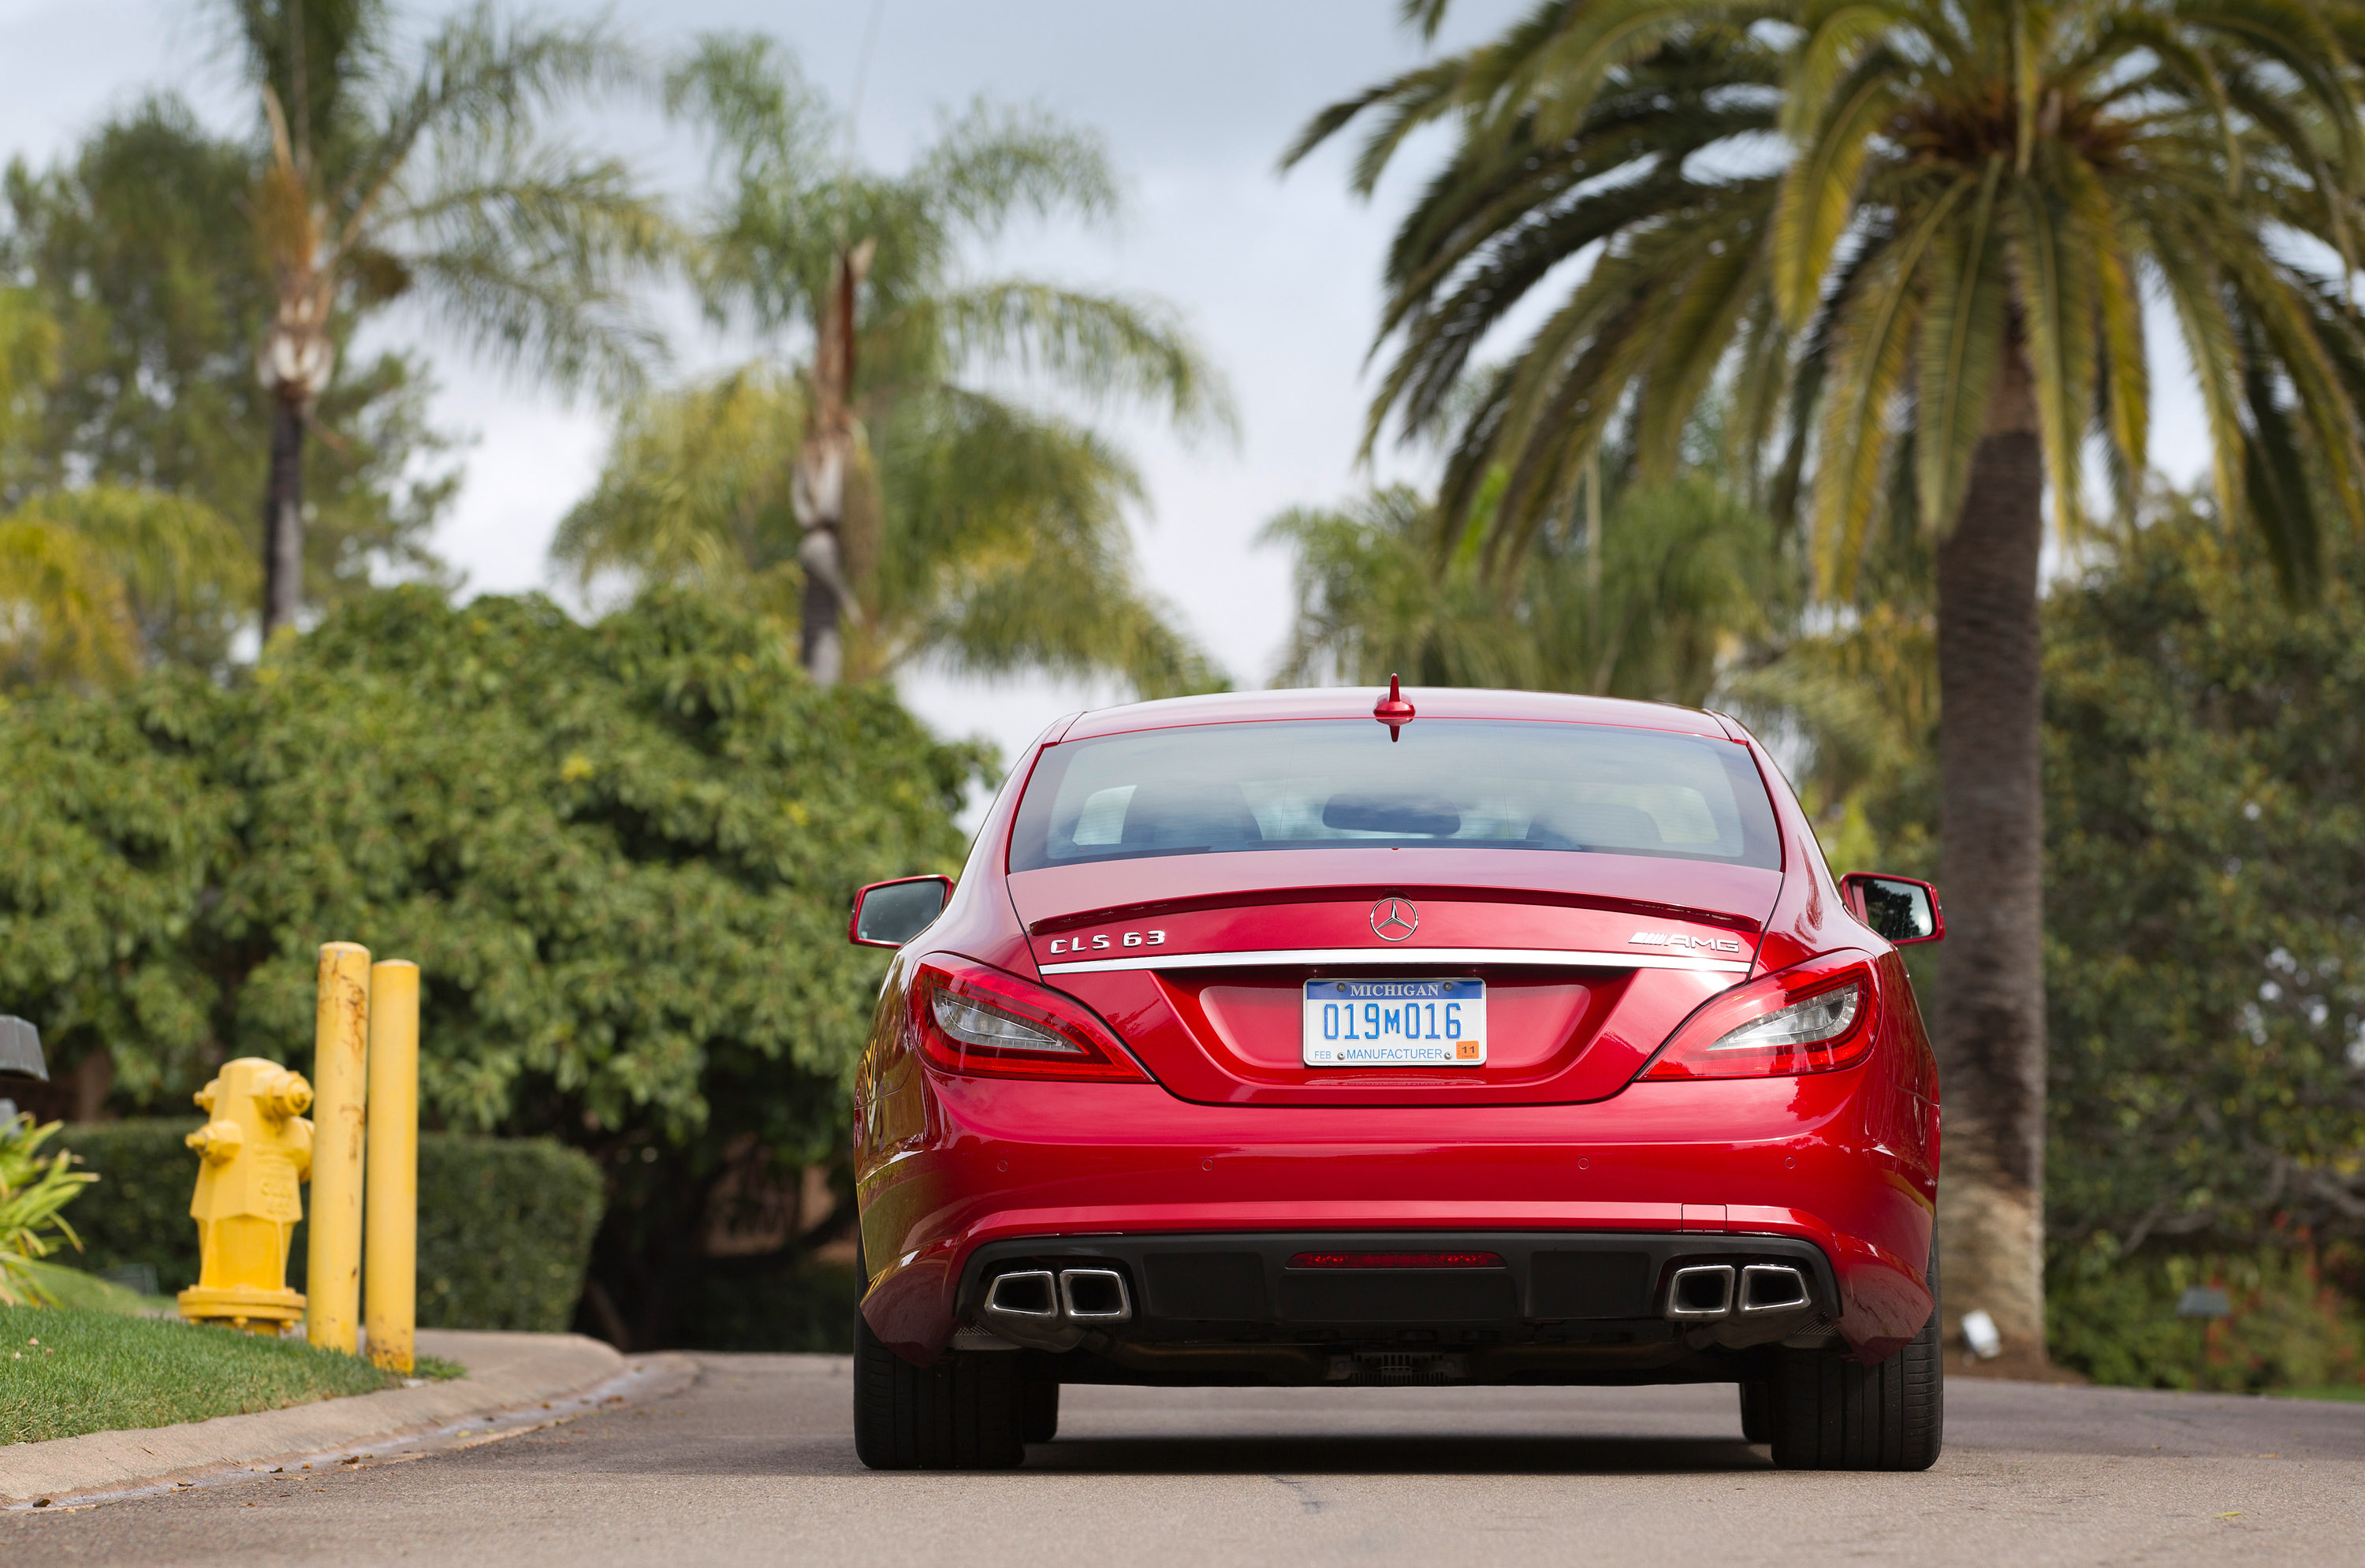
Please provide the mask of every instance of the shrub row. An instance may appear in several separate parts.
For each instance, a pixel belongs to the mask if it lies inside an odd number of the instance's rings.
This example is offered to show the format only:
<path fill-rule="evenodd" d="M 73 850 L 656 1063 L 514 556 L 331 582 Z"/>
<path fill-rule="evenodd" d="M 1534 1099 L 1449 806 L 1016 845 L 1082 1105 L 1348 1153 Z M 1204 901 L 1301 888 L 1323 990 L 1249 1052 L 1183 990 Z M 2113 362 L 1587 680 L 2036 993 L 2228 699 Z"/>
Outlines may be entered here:
<path fill-rule="evenodd" d="M 552 1141 L 421 1133 L 419 1152 L 418 1321 L 421 1327 L 560 1331 L 571 1327 L 604 1203 L 603 1178 L 587 1155 Z M 148 1265 L 165 1293 L 195 1284 L 199 1268 L 196 1226 L 188 1213 L 197 1159 L 182 1140 L 200 1124 L 193 1119 L 140 1119 L 71 1126 L 60 1141 L 101 1178 L 70 1204 L 65 1215 L 84 1242 L 84 1252 L 59 1259 L 96 1272 Z M 306 1228 L 299 1224 L 291 1250 L 289 1285 L 304 1290 Z"/>
<path fill-rule="evenodd" d="M 2047 1277 L 2048 1349 L 2056 1361 L 2104 1383 L 2230 1392 L 2354 1390 L 2365 1382 L 2365 1316 L 2359 1309 L 2359 1275 L 2365 1263 L 2354 1243 L 2326 1247 L 2261 1248 L 2247 1251 L 2112 1259 L 2099 1249 L 2057 1254 Z M 2225 1291 L 2231 1316 L 2207 1323 L 2177 1316 L 2181 1294 L 2196 1284 Z"/>

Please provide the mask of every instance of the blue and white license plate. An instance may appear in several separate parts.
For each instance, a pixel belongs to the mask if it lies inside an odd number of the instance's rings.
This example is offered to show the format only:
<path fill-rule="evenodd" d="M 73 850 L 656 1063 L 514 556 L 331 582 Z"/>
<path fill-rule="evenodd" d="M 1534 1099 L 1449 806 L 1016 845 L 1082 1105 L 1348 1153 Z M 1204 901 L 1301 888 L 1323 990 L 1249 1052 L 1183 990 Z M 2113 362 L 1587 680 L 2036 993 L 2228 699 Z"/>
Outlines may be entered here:
<path fill-rule="evenodd" d="M 1487 1036 L 1485 982 L 1468 979 L 1391 979 L 1362 980 L 1329 979 L 1306 981 L 1303 995 L 1303 1064 L 1309 1067 L 1419 1067 L 1483 1065 L 1486 1059 Z"/>

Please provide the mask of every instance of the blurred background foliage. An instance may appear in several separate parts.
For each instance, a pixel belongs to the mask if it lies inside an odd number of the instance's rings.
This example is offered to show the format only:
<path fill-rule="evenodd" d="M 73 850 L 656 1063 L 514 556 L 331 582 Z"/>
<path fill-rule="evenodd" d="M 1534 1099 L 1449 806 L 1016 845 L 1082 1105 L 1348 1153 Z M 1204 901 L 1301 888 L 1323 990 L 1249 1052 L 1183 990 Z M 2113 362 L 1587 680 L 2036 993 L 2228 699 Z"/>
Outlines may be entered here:
<path fill-rule="evenodd" d="M 667 79 L 667 106 L 710 143 L 710 182 L 700 207 L 694 286 L 711 320 L 752 330 L 767 354 L 703 383 L 657 392 L 627 405 L 598 487 L 564 520 L 553 554 L 588 589 L 601 576 L 692 584 L 794 625 L 804 581 L 788 479 L 809 420 L 808 384 L 788 355 L 809 351 L 846 247 L 865 255 L 852 398 L 857 437 L 846 505 L 844 556 L 861 617 L 850 630 L 848 676 L 876 677 L 923 660 L 974 675 L 1028 669 L 1120 679 L 1147 697 L 1216 689 L 1225 678 L 1136 577 L 1126 516 L 1145 501 L 1138 474 L 1123 450 L 1082 416 L 1116 405 L 1137 406 L 1189 438 L 1230 431 L 1234 416 L 1223 380 L 1163 302 L 977 271 L 980 260 L 1015 221 L 1054 219 L 1104 232 L 1120 216 L 1119 181 L 1100 138 L 1037 112 L 999 112 L 981 104 L 949 120 L 900 175 L 849 165 L 834 151 L 845 134 L 839 116 L 769 39 L 706 37 Z"/>
<path fill-rule="evenodd" d="M 1296 552 L 1297 618 L 1275 684 L 1383 684 L 1395 673 L 1409 683 L 1555 689 L 1702 704 L 1718 683 L 1723 666 L 1774 629 L 1785 607 L 1770 526 L 1704 473 L 1621 490 L 1598 521 L 1597 540 L 1586 524 L 1545 532 L 1530 559 L 1503 579 L 1485 574 L 1473 548 L 1445 540 L 1433 505 L 1409 487 L 1386 487 L 1338 510 L 1293 510 L 1269 523 L 1263 538 Z"/>
<path fill-rule="evenodd" d="M 2056 1272 L 2077 1303 L 2084 1282 L 2115 1265 L 2153 1280 L 2168 1260 L 2257 1259 L 2261 1244 L 2287 1256 L 2234 1269 L 2238 1310 L 2283 1314 L 2285 1335 L 2315 1322 L 2354 1360 L 2356 1247 L 2365 1229 L 2365 812 L 2355 792 L 2365 759 L 2365 549 L 2347 539 L 2327 546 L 2335 568 L 2305 603 L 2280 592 L 2264 544 L 2222 529 L 2206 501 L 2168 495 L 2107 564 L 2056 588 L 2047 610 L 2048 966 L 2052 978 L 2053 1136 L 2048 1205 Z M 2347 1262 L 2322 1274 L 2348 1293 L 2337 1322 L 2315 1312 L 2317 1271 L 2291 1272 L 2320 1247 Z M 2116 1377 L 2115 1364 L 2095 1356 L 2091 1370 Z M 2091 1344 L 2103 1330 L 2089 1326 L 2072 1338 Z"/>
<path fill-rule="evenodd" d="M 247 141 L 209 132 L 179 97 L 165 93 L 134 103 L 44 170 L 14 159 L 0 180 L 0 281 L 41 324 L 44 353 L 9 360 L 6 309 L 0 309 L 0 409 L 15 387 L 15 436 L 0 422 L 0 510 L 39 494 L 99 484 L 161 492 L 230 521 L 246 549 L 245 576 L 191 583 L 220 593 L 253 618 L 272 412 L 253 356 L 274 308 L 274 287 L 238 215 L 249 199 L 256 151 Z M 372 572 L 433 573 L 429 534 L 458 486 L 452 437 L 431 427 L 425 408 L 433 379 L 420 353 L 390 349 L 356 356 L 353 338 L 383 301 L 367 301 L 334 323 L 335 374 L 319 398 L 316 425 L 327 434 L 305 452 L 308 526 L 306 590 L 311 603 L 326 605 L 369 586 Z M 239 620 L 226 618 L 208 640 L 173 653 L 218 666 Z"/>
<path fill-rule="evenodd" d="M 880 686 L 812 689 L 775 624 L 672 589 L 586 626 L 540 599 L 480 599 L 463 608 L 414 586 L 359 598 L 228 685 L 177 667 L 151 672 L 111 695 L 50 691 L 0 709 L 0 995 L 42 1023 L 69 1111 L 180 1105 L 226 1055 L 309 1062 L 316 945 L 338 937 L 418 960 L 424 970 L 422 1101 L 435 1126 L 563 1138 L 603 1163 L 612 1190 L 594 1271 L 602 1329 L 635 1343 L 676 1342 L 688 1332 L 668 1315 L 713 1248 L 791 1267 L 839 1211 L 828 1194 L 802 1192 L 804 1167 L 831 1157 L 846 1121 L 845 1082 L 869 1019 L 881 960 L 843 942 L 844 910 L 861 883 L 916 870 L 958 870 L 954 812 L 990 758 L 932 740 Z M 734 1212 L 709 1211 L 726 1177 Z"/>

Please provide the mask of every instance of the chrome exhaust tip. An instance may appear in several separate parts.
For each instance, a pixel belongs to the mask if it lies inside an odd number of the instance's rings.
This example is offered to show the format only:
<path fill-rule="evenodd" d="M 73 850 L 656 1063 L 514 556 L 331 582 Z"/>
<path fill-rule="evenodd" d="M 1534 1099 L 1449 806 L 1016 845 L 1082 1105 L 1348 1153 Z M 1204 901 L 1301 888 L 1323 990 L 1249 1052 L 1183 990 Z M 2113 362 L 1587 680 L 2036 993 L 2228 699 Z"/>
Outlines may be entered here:
<path fill-rule="evenodd" d="M 1739 1310 L 1744 1316 L 1796 1311 L 1810 1305 L 1810 1295 L 1806 1279 L 1799 1270 L 1790 1265 L 1752 1264 L 1742 1269 Z"/>
<path fill-rule="evenodd" d="M 1672 1321 L 1695 1322 L 1720 1320 L 1731 1315 L 1734 1300 L 1736 1270 L 1729 1264 L 1687 1266 L 1676 1270 L 1672 1277 L 1664 1316 Z"/>
<path fill-rule="evenodd" d="M 1046 1269 L 1011 1271 L 997 1276 L 988 1284 L 982 1306 L 987 1315 L 1048 1323 L 1059 1316 L 1059 1299 L 1053 1274 Z"/>
<path fill-rule="evenodd" d="M 1131 1317 L 1131 1306 L 1123 1274 L 1112 1269 L 1091 1268 L 1062 1271 L 1059 1276 L 1059 1300 L 1066 1317 L 1074 1322 L 1117 1322 Z"/>

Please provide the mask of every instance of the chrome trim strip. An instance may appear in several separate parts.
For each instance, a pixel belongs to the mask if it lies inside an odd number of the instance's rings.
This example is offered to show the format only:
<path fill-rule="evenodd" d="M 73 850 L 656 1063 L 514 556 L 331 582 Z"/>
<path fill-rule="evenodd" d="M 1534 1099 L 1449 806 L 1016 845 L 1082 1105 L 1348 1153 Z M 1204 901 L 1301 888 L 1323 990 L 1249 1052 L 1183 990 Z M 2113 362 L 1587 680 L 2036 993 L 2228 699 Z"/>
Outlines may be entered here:
<path fill-rule="evenodd" d="M 1145 957 L 1097 958 L 1039 964 L 1044 975 L 1096 972 L 1308 964 L 1404 967 L 1407 965 L 1482 963 L 1563 968 L 1666 969 L 1744 975 L 1750 971 L 1751 961 L 1662 953 L 1477 947 L 1337 947 L 1158 954 Z"/>

